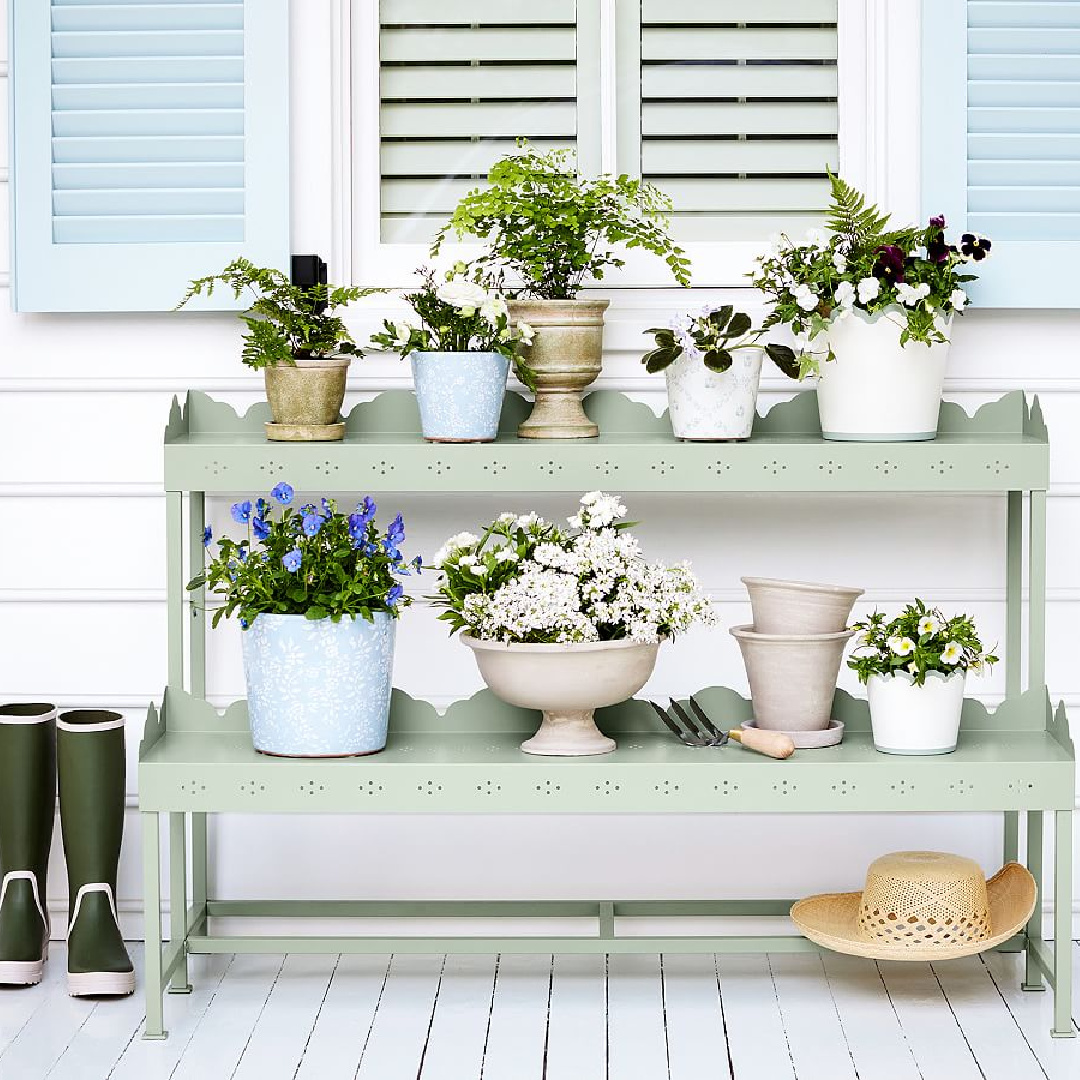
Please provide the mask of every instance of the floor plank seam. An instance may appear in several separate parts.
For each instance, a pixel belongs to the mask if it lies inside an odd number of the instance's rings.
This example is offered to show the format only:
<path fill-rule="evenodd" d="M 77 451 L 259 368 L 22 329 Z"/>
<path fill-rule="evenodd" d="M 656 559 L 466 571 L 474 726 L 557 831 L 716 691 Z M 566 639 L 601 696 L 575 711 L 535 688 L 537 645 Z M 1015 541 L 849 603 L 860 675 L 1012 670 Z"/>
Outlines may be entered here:
<path fill-rule="evenodd" d="M 301 1069 L 311 1043 L 312 1038 L 325 1005 L 342 959 L 342 954 L 338 954 L 321 1000 L 308 1033 L 293 1075 L 293 1080 L 297 1078 Z"/>
<path fill-rule="evenodd" d="M 281 977 L 288 954 L 284 954 L 281 963 L 248 1034 L 242 1050 L 230 1075 L 230 1080 L 234 1079 L 251 1044 L 251 1040 L 272 995 Z"/>
<path fill-rule="evenodd" d="M 857 1080 L 861 1080 L 861 1076 L 841 1014 L 831 982 L 821 954 L 819 953 L 818 958 L 836 1017 L 841 1035 L 851 1063 L 853 1073 Z"/>
<path fill-rule="evenodd" d="M 973 1048 L 949 998 L 932 963 L 928 965 L 938 987 L 968 1050 L 981 1077 L 986 1080 L 986 1074 Z"/>
<path fill-rule="evenodd" d="M 378 996 L 372 1014 L 368 1029 L 361 1047 L 354 1075 L 354 1080 L 358 1077 L 371 1037 L 386 988 L 394 958 L 394 954 L 389 954 Z"/>
<path fill-rule="evenodd" d="M 766 963 L 768 968 L 773 990 L 774 998 L 784 1034 L 785 1043 L 793 1076 L 797 1078 L 796 1065 L 786 1021 L 780 1004 L 779 993 L 773 968 L 771 955 L 766 954 Z"/>
<path fill-rule="evenodd" d="M 1013 1022 L 1021 1038 L 1038 1066 L 1044 1077 L 1050 1080 L 1049 1074 L 1024 1031 L 990 968 L 986 963 L 983 956 L 979 954 L 977 958 L 990 980 Z"/>
<path fill-rule="evenodd" d="M 604 1016 L 604 1072 L 605 1080 L 610 1077 L 610 1051 L 611 1047 L 610 1028 L 610 954 L 604 954 L 604 978 L 603 982 L 604 996 L 603 1000 Z"/>
<path fill-rule="evenodd" d="M 448 955 L 444 953 L 431 1007 L 431 1011 L 416 1073 L 418 1080 L 423 1071 L 425 1061 L 428 1051 L 441 991 L 445 974 Z"/>
<path fill-rule="evenodd" d="M 136 1024 L 133 1032 L 125 1044 L 120 1053 L 115 1059 L 109 1069 L 104 1080 L 111 1080 L 120 1064 L 135 1042 L 145 1022 L 145 1014 Z"/>
<path fill-rule="evenodd" d="M 0 1052 L 0 1063 L 2 1063 L 3 1058 L 19 1039 L 24 1031 L 44 1005 L 48 998 L 47 994 L 38 1005 L 33 1009 L 8 1043 Z"/>
<path fill-rule="evenodd" d="M 721 1020 L 722 1030 L 727 1058 L 729 1075 L 730 1080 L 736 1080 L 724 1000 L 721 974 L 719 968 L 719 960 L 717 955 L 713 954 L 712 958 L 716 981 L 718 1002 Z"/>
<path fill-rule="evenodd" d="M 668 1028 L 667 993 L 664 959 L 664 954 L 658 954 L 659 976 L 662 1020 L 664 1039 L 665 1056 L 667 1068 L 667 1080 L 671 1080 L 671 1048 Z"/>
<path fill-rule="evenodd" d="M 502 958 L 502 954 L 497 954 L 495 959 L 494 976 L 492 982 L 492 988 L 481 1058 L 481 1067 L 480 1080 L 483 1080 L 487 1065 L 487 1057 L 496 995 Z"/>
<path fill-rule="evenodd" d="M 900 1018 L 898 1011 L 878 962 L 873 960 L 875 970 L 881 983 L 900 1032 L 910 1055 L 916 1072 L 920 1080 L 926 1080 L 907 1032 Z"/>
<path fill-rule="evenodd" d="M 551 1027 L 551 1014 L 554 979 L 555 955 L 553 953 L 550 959 L 545 1026 L 545 1033 L 541 1065 L 541 1079 L 545 1080 L 548 1072 L 548 1061 Z"/>
<path fill-rule="evenodd" d="M 206 1004 L 193 1026 L 176 1063 L 169 1074 L 169 1080 L 175 1077 L 194 1038 L 215 1000 L 227 975 L 235 962 L 237 954 L 233 954 L 229 959 L 222 972 L 212 992 L 208 997 Z"/>

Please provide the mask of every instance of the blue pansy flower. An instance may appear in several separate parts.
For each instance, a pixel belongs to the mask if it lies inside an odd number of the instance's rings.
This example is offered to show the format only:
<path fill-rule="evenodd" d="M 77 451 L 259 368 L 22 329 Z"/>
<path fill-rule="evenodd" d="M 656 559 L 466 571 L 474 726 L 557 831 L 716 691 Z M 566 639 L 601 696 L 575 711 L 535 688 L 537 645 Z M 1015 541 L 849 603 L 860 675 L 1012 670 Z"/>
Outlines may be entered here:
<path fill-rule="evenodd" d="M 302 520 L 302 526 L 304 534 L 309 537 L 313 537 L 318 534 L 325 520 L 322 516 L 316 513 L 306 513 Z"/>
<path fill-rule="evenodd" d="M 294 488 L 287 483 L 283 481 L 275 485 L 271 492 L 271 496 L 283 505 L 290 504 L 294 496 Z"/>
<path fill-rule="evenodd" d="M 391 607 L 395 606 L 404 593 L 404 589 L 402 585 L 398 584 L 394 584 L 387 593 L 386 602 Z"/>
<path fill-rule="evenodd" d="M 241 564 L 246 561 L 248 557 L 248 552 L 247 548 L 242 546 L 238 548 L 238 557 Z"/>
<path fill-rule="evenodd" d="M 212 541 L 213 537 L 211 526 L 205 526 L 204 528 L 202 541 L 204 548 L 208 548 Z"/>
<path fill-rule="evenodd" d="M 357 504 L 357 514 L 362 517 L 364 521 L 369 521 L 374 518 L 377 509 L 374 500 L 369 496 L 365 496 L 363 500 Z"/>
<path fill-rule="evenodd" d="M 261 497 L 259 497 L 256 501 L 255 505 L 257 518 L 263 519 L 267 516 L 270 509 L 270 505 L 268 501 Z"/>
<path fill-rule="evenodd" d="M 335 506 L 333 502 L 324 497 L 321 500 L 322 509 L 324 517 L 328 518 L 332 517 L 335 511 Z"/>
<path fill-rule="evenodd" d="M 350 535 L 354 541 L 362 541 L 366 533 L 367 520 L 359 513 L 349 514 L 348 521 L 349 531 Z"/>
<path fill-rule="evenodd" d="M 399 513 L 387 529 L 386 538 L 387 544 L 396 548 L 405 538 L 405 530 L 402 515 Z"/>
<path fill-rule="evenodd" d="M 318 511 L 313 503 L 303 505 L 300 509 L 300 513 L 305 516 L 314 514 Z"/>
<path fill-rule="evenodd" d="M 246 500 L 232 505 L 230 511 L 233 520 L 240 524 L 245 524 L 249 522 L 251 517 L 252 507 L 250 500 Z"/>
<path fill-rule="evenodd" d="M 253 523 L 253 532 L 256 538 L 260 541 L 265 541 L 270 533 L 270 524 L 264 519 L 257 516 Z"/>
<path fill-rule="evenodd" d="M 281 561 L 288 572 L 295 572 L 300 569 L 302 562 L 302 554 L 298 549 L 294 549 L 286 554 Z"/>

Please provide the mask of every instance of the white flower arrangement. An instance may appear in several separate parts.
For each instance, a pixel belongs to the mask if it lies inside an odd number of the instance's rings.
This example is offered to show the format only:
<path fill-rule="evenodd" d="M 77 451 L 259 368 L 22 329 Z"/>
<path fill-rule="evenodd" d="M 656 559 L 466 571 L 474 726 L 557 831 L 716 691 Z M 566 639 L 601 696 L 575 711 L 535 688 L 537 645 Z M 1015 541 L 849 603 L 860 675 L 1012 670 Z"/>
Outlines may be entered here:
<path fill-rule="evenodd" d="M 450 538 L 435 555 L 434 564 L 444 575 L 434 603 L 446 609 L 439 617 L 451 624 L 452 632 L 465 631 L 477 638 L 512 643 L 559 643 L 622 640 L 654 643 L 687 630 L 696 623 L 712 624 L 713 612 L 687 562 L 671 567 L 645 561 L 624 520 L 627 508 L 618 497 L 597 491 L 582 495 L 577 513 L 568 518 L 569 531 L 532 513 L 526 515 L 502 514 L 485 529 L 482 538 L 466 532 Z"/>

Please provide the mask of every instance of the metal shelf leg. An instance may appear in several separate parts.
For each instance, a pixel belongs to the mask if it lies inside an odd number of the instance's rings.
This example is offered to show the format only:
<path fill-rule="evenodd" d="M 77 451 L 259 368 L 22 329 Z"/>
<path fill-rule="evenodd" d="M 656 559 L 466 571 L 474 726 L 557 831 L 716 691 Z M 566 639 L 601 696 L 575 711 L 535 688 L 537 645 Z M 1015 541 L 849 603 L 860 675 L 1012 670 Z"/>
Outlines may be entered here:
<path fill-rule="evenodd" d="M 168 1034 L 163 1025 L 162 937 L 161 928 L 160 840 L 158 814 L 144 811 L 141 815 L 143 829 L 145 956 L 145 1002 L 146 1018 L 143 1039 L 163 1040 Z"/>
<path fill-rule="evenodd" d="M 1055 861 L 1054 960 L 1054 1020 L 1051 1036 L 1058 1038 L 1073 1038 L 1078 1033 L 1072 1019 L 1072 943 L 1071 939 L 1072 903 L 1072 810 L 1055 811 Z"/>
<path fill-rule="evenodd" d="M 1044 821 L 1043 811 L 1029 811 L 1026 816 L 1027 820 L 1026 859 L 1028 868 L 1035 880 L 1037 888 L 1036 907 L 1029 920 L 1026 929 L 1027 943 L 1025 947 L 1025 974 L 1021 989 L 1027 991 L 1045 991 L 1045 986 L 1033 943 L 1041 941 L 1043 936 L 1042 928 L 1044 889 L 1043 851 Z"/>
<path fill-rule="evenodd" d="M 186 822 L 184 813 L 169 813 L 170 831 L 170 849 L 169 853 L 170 873 L 169 899 L 170 903 L 170 943 L 174 946 L 179 942 L 186 942 L 187 932 Z M 188 958 L 185 943 L 182 955 L 172 976 L 169 986 L 169 994 L 188 994 L 192 991 L 188 971 Z"/>

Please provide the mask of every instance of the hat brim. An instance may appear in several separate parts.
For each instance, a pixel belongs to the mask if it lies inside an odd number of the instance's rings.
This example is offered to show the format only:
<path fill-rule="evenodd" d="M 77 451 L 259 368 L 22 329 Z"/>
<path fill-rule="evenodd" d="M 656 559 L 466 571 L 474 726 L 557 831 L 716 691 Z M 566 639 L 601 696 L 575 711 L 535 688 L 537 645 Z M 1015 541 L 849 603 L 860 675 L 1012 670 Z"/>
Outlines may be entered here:
<path fill-rule="evenodd" d="M 992 932 L 989 938 L 961 944 L 906 945 L 867 940 L 858 934 L 858 919 L 862 893 L 820 894 L 795 902 L 789 914 L 802 934 L 815 943 L 834 951 L 879 960 L 933 961 L 974 955 L 1002 944 L 1024 926 L 1033 913 L 1037 898 L 1036 883 L 1028 870 L 1020 864 L 1008 863 L 987 882 L 987 894 Z"/>

